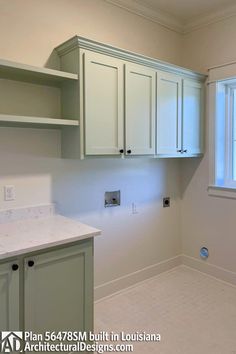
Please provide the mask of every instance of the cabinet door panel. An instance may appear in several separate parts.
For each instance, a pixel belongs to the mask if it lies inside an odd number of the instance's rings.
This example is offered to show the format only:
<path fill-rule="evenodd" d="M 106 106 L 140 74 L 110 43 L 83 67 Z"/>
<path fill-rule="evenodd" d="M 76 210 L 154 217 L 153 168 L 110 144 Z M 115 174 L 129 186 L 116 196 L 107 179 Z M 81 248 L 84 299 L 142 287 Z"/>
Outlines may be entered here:
<path fill-rule="evenodd" d="M 125 121 L 126 143 L 126 150 L 131 150 L 131 155 L 146 155 L 155 153 L 155 73 L 153 70 L 137 65 L 126 64 L 125 97 L 126 97 L 125 104 Z"/>
<path fill-rule="evenodd" d="M 184 80 L 183 83 L 183 133 L 182 146 L 183 150 L 187 150 L 187 154 L 189 155 L 202 153 L 203 147 L 202 129 L 203 105 L 203 84 L 189 80 Z"/>
<path fill-rule="evenodd" d="M 123 116 L 124 112 L 123 101 L 123 85 L 124 81 L 123 74 L 123 64 L 120 60 L 100 54 L 87 51 L 83 54 L 84 66 L 84 113 L 85 135 L 85 151 L 86 155 L 114 155 L 119 154 L 119 150 L 123 148 Z"/>
<path fill-rule="evenodd" d="M 181 120 L 182 88 L 182 81 L 180 77 L 171 74 L 158 72 L 157 75 L 157 154 L 160 154 L 174 156 L 178 156 L 179 154 L 177 150 L 181 150 Z"/>
<path fill-rule="evenodd" d="M 92 239 L 81 244 L 27 258 L 25 261 L 25 329 L 35 331 L 35 333 L 41 333 L 45 331 L 59 331 L 63 330 L 78 331 L 92 330 L 93 324 L 93 281 L 92 258 Z M 35 265 L 29 268 L 28 261 L 33 259 Z"/>
<path fill-rule="evenodd" d="M 11 268 L 12 263 L 0 264 L 0 331 L 10 331 L 19 330 L 19 271 L 13 271 Z"/>

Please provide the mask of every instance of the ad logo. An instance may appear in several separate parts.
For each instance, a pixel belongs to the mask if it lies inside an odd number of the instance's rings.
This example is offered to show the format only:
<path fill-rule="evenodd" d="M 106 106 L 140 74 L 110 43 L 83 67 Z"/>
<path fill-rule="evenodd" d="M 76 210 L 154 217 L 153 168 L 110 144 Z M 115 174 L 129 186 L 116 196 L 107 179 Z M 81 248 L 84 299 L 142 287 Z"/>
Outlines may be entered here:
<path fill-rule="evenodd" d="M 0 352 L 6 353 L 17 352 L 22 352 L 23 350 L 23 333 L 20 331 L 3 331 L 1 332 L 0 333 Z"/>

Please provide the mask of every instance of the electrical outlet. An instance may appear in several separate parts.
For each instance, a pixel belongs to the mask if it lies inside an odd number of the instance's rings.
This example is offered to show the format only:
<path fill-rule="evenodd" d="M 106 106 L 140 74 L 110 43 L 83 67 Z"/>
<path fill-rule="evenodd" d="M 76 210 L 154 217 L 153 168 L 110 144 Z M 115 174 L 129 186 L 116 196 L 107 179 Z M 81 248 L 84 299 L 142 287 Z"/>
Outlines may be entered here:
<path fill-rule="evenodd" d="M 163 208 L 170 207 L 170 197 L 164 197 L 163 200 Z"/>
<path fill-rule="evenodd" d="M 5 185 L 4 188 L 4 200 L 7 201 L 11 201 L 15 200 L 15 186 L 13 185 Z"/>

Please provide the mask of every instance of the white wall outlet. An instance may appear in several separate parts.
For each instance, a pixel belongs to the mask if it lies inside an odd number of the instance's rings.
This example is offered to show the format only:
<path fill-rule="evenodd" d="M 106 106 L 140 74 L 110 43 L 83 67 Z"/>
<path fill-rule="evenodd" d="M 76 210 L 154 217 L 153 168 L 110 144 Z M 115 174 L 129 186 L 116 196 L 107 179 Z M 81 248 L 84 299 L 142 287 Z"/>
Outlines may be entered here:
<path fill-rule="evenodd" d="M 4 200 L 7 201 L 11 201 L 15 200 L 15 186 L 13 185 L 5 185 L 4 188 Z"/>

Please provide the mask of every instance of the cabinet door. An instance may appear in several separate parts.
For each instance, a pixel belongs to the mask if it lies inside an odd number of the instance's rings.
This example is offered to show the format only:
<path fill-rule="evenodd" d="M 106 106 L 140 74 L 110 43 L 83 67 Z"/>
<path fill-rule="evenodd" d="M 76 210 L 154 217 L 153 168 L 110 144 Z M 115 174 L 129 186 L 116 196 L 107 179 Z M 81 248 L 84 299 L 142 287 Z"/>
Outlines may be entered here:
<path fill-rule="evenodd" d="M 84 72 L 84 80 L 83 84 L 84 92 L 84 107 L 85 153 L 87 155 L 115 155 L 120 154 L 119 150 L 124 148 L 123 120 L 124 112 L 123 101 L 124 90 L 123 63 L 118 59 L 88 51 L 83 52 Z"/>
<path fill-rule="evenodd" d="M 176 75 L 162 72 L 158 72 L 157 75 L 157 154 L 169 156 L 179 156 L 180 152 L 177 151 L 181 149 L 181 127 L 182 85 L 182 81 L 180 77 Z"/>
<path fill-rule="evenodd" d="M 126 154 L 139 155 L 147 155 L 155 153 L 155 71 L 139 65 L 126 64 L 125 89 L 125 128 Z"/>
<path fill-rule="evenodd" d="M 30 330 L 36 333 L 42 333 L 45 331 L 88 331 L 93 329 L 93 268 L 92 253 L 93 241 L 90 239 L 73 246 L 41 254 L 25 259 L 25 330 Z M 31 261 L 35 263 L 28 263 Z"/>
<path fill-rule="evenodd" d="M 19 270 L 12 271 L 12 264 L 15 262 L 10 262 L 8 263 L 0 264 L 0 331 L 14 331 L 19 330 Z"/>
<path fill-rule="evenodd" d="M 204 88 L 202 83 L 196 82 L 192 80 L 188 80 L 184 79 L 183 82 L 183 127 L 182 129 L 183 133 L 182 144 L 182 148 L 186 155 L 190 155 L 199 154 L 203 152 L 203 131 L 202 133 L 203 125 L 203 92 Z"/>

